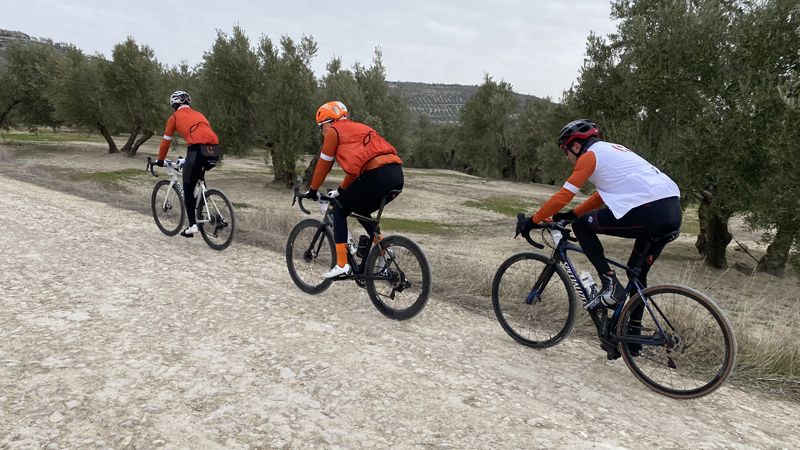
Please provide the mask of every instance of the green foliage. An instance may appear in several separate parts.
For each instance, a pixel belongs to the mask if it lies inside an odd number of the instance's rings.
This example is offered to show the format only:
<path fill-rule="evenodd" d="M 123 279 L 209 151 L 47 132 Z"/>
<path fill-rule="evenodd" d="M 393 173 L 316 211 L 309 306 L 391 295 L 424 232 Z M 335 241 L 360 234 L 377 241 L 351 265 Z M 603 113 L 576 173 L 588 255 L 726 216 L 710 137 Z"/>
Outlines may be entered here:
<path fill-rule="evenodd" d="M 58 78 L 50 85 L 49 98 L 54 107 L 56 117 L 67 124 L 84 128 L 88 130 L 97 128 L 99 123 L 111 126 L 120 123 L 119 111 L 112 100 L 112 96 L 104 81 L 104 72 L 108 70 L 108 62 L 100 57 L 88 57 L 80 50 L 75 47 L 69 47 L 65 56 L 61 61 L 58 67 Z"/>
<path fill-rule="evenodd" d="M 0 128 L 5 128 L 13 121 L 28 125 L 44 125 L 55 126 L 57 122 L 47 96 L 51 84 L 55 77 L 54 67 L 56 67 L 59 56 L 51 46 L 38 43 L 12 43 L 8 49 L 8 65 L 0 75 Z"/>
<path fill-rule="evenodd" d="M 126 124 L 133 127 L 151 130 L 160 128 L 168 111 L 168 104 L 161 77 L 162 67 L 155 58 L 153 50 L 145 45 L 139 45 L 132 37 L 128 37 L 125 41 L 114 46 L 112 53 L 112 60 L 104 72 L 106 87 L 116 108 Z"/>
<path fill-rule="evenodd" d="M 521 137 L 515 132 L 518 125 L 518 99 L 509 83 L 503 82 L 496 82 L 487 74 L 477 93 L 466 103 L 461 112 L 461 125 L 460 134 L 461 140 L 460 157 L 473 171 L 484 176 L 517 179 L 517 161 L 521 144 Z"/>
<path fill-rule="evenodd" d="M 410 167 L 459 169 L 463 166 L 456 158 L 455 136 L 458 130 L 454 125 L 434 125 L 426 116 L 420 116 L 414 133 L 410 136 L 409 145 L 409 150 L 403 155 L 404 163 Z"/>
<path fill-rule="evenodd" d="M 316 132 L 314 118 L 317 83 L 309 64 L 317 52 L 317 44 L 311 37 L 304 37 L 297 43 L 287 36 L 282 36 L 280 43 L 280 50 L 276 49 L 268 38 L 262 38 L 259 51 L 266 89 L 264 123 L 268 124 L 264 130 L 271 155 L 275 181 L 291 187 L 295 180 L 297 158 L 312 146 L 313 136 Z"/>
<path fill-rule="evenodd" d="M 260 135 L 258 120 L 258 98 L 262 88 L 262 82 L 259 72 L 259 58 L 250 46 L 250 41 L 239 26 L 235 26 L 230 36 L 219 30 L 211 49 L 205 53 L 199 71 L 198 95 L 192 94 L 193 99 L 206 116 L 220 139 L 220 147 L 222 151 L 243 155 Z"/>

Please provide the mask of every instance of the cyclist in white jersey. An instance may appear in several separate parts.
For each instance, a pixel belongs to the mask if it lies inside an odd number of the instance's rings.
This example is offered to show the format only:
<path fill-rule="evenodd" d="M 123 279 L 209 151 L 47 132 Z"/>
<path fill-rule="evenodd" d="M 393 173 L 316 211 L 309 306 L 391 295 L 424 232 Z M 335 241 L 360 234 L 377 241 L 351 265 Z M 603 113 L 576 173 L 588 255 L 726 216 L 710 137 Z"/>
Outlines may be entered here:
<path fill-rule="evenodd" d="M 575 168 L 559 192 L 554 195 L 527 221 L 519 225 L 520 231 L 528 231 L 546 219 L 573 221 L 572 228 L 582 248 L 600 276 L 602 287 L 598 295 L 605 306 L 612 306 L 626 299 L 625 287 L 605 260 L 603 247 L 597 235 L 604 234 L 635 239 L 634 247 L 628 262 L 629 267 L 642 266 L 639 279 L 645 287 L 648 271 L 670 239 L 652 240 L 664 237 L 680 229 L 681 221 L 680 191 L 674 180 L 624 146 L 600 140 L 601 136 L 596 124 L 580 118 L 563 127 L 558 138 L 558 144 Z M 578 206 L 564 213 L 557 212 L 570 202 L 587 180 L 594 184 L 596 192 Z M 642 254 L 649 243 L 647 254 Z"/>

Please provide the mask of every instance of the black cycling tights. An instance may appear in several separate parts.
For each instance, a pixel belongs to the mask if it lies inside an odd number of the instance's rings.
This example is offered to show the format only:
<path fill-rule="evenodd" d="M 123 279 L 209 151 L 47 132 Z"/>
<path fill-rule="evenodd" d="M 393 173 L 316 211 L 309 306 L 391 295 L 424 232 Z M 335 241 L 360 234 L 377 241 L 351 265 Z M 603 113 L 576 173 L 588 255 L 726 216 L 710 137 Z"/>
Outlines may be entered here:
<path fill-rule="evenodd" d="M 578 218 L 572 223 L 572 228 L 587 257 L 599 273 L 604 274 L 612 270 L 605 259 L 603 247 L 597 235 L 602 234 L 635 239 L 633 250 L 627 264 L 630 267 L 637 267 L 641 262 L 641 271 L 638 279 L 646 288 L 647 284 L 646 278 L 651 266 L 661 253 L 667 242 L 656 242 L 651 244 L 647 254 L 642 255 L 651 238 L 659 238 L 680 228 L 682 215 L 679 197 L 670 197 L 642 205 L 631 210 L 621 218 L 615 218 L 610 209 L 604 208 L 593 211 Z"/>
<path fill-rule="evenodd" d="M 188 147 L 183 170 L 183 180 L 184 198 L 190 227 L 196 224 L 196 200 L 194 194 L 194 190 L 196 185 L 199 180 L 204 180 L 204 176 L 206 163 L 209 158 L 203 156 L 199 149 L 199 145 L 195 144 Z"/>
<path fill-rule="evenodd" d="M 388 192 L 392 190 L 402 190 L 404 183 L 403 171 L 400 164 L 390 164 L 363 173 L 338 196 L 339 206 L 334 203 L 333 218 L 335 243 L 343 243 L 347 242 L 347 216 L 354 212 L 360 215 L 368 216 L 379 208 L 381 202 Z M 376 225 L 372 222 L 359 220 L 369 236 L 375 232 Z"/>

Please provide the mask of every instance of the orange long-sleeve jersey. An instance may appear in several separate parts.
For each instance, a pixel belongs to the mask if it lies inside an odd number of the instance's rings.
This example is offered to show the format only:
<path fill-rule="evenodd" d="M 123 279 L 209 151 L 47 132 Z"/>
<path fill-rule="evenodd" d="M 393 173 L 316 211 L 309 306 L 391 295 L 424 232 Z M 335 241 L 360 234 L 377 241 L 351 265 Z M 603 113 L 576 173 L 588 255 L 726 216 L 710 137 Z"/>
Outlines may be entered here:
<path fill-rule="evenodd" d="M 218 137 L 214 132 L 205 116 L 201 113 L 192 109 L 187 105 L 182 105 L 171 115 L 167 121 L 162 141 L 160 145 L 158 159 L 163 160 L 167 155 L 173 136 L 176 131 L 189 145 L 196 144 L 219 144 Z"/>
<path fill-rule="evenodd" d="M 317 191 L 324 181 L 331 169 L 339 146 L 339 141 L 338 132 L 331 126 L 325 134 L 319 159 L 317 163 L 309 188 Z M 378 156 L 368 161 L 364 166 L 362 172 L 374 169 L 388 164 L 397 163 L 399 164 L 403 162 L 396 154 L 387 154 Z M 340 187 L 345 189 L 354 181 L 358 178 L 359 174 L 346 173 Z"/>
<path fill-rule="evenodd" d="M 559 211 L 573 199 L 576 194 L 594 172 L 596 167 L 596 155 L 592 152 L 586 152 L 577 160 L 572 174 L 567 180 L 562 188 L 547 201 L 532 217 L 533 223 L 539 223 L 549 218 Z M 605 203 L 597 191 L 589 198 L 574 209 L 575 215 L 580 216 L 600 207 Z"/>

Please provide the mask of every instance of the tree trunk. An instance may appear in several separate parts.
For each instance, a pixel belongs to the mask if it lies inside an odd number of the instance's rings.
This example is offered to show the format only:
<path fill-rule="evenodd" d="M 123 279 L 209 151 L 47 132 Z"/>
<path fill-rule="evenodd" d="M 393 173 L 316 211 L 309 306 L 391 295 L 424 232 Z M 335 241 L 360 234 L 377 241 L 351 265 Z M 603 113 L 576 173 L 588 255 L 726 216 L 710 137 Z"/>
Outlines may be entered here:
<path fill-rule="evenodd" d="M 124 146 L 119 150 L 122 152 L 129 152 L 131 149 L 141 128 L 141 127 L 137 125 L 132 128 L 129 136 L 127 141 Z"/>
<path fill-rule="evenodd" d="M 17 104 L 21 103 L 20 99 L 13 102 L 12 102 L 8 108 L 0 115 L 0 129 L 2 129 L 5 122 L 6 117 Z"/>
<path fill-rule="evenodd" d="M 308 166 L 304 172 L 301 189 L 308 189 L 309 186 L 312 180 L 313 175 L 316 168 L 317 163 L 319 159 L 319 154 L 318 152 L 310 162 Z"/>
<path fill-rule="evenodd" d="M 97 125 L 100 132 L 107 142 L 109 147 L 108 148 L 108 153 L 120 153 L 116 145 L 108 130 L 104 124 L 98 121 Z"/>
<path fill-rule="evenodd" d="M 757 265 L 757 270 L 763 272 L 782 277 L 784 274 L 785 268 L 793 242 L 797 234 L 797 230 L 790 226 L 783 224 L 779 224 L 776 236 L 768 247 L 766 253 L 759 261 Z"/>
<path fill-rule="evenodd" d="M 130 150 L 129 156 L 134 157 L 138 151 L 139 147 L 152 137 L 154 133 L 152 130 L 145 129 L 140 137 L 136 141 L 133 145 Z"/>
<path fill-rule="evenodd" d="M 732 235 L 728 231 L 727 223 L 728 225 L 729 216 L 720 214 L 712 208 L 712 197 L 709 195 L 703 197 L 698 212 L 698 216 L 700 224 L 700 231 L 695 245 L 699 253 L 705 257 L 705 263 L 711 267 L 720 268 L 727 268 L 726 252 L 727 246 L 732 239 Z"/>

